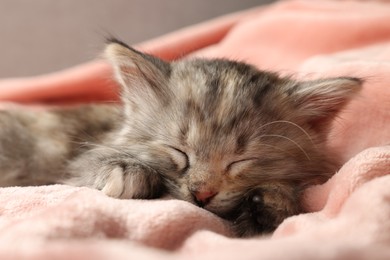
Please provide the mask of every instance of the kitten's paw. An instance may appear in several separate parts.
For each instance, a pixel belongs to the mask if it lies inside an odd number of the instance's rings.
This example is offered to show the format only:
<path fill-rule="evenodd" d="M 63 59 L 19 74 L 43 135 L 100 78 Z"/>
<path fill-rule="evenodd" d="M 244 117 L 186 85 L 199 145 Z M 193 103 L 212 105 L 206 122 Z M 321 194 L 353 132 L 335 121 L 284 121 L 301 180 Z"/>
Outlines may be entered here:
<path fill-rule="evenodd" d="M 69 178 L 62 183 L 77 186 L 86 186 L 100 190 L 105 194 L 111 197 L 126 199 L 146 199 L 155 198 L 161 196 L 164 191 L 165 186 L 162 176 L 155 170 L 131 158 L 124 158 L 112 157 L 104 158 L 88 156 L 82 156 L 71 163 L 68 168 Z M 88 152 L 86 155 L 90 155 Z"/>
<path fill-rule="evenodd" d="M 119 198 L 123 192 L 125 186 L 123 169 L 120 167 L 116 167 L 111 171 L 102 190 L 102 192 L 108 196 L 116 198 Z"/>
<path fill-rule="evenodd" d="M 103 167 L 101 175 L 105 177 L 103 181 L 104 185 L 98 185 L 102 192 L 111 197 L 127 199 L 142 199 L 155 198 L 161 195 L 163 191 L 163 182 L 161 176 L 157 172 L 150 168 L 139 164 L 130 163 L 126 164 L 122 162 L 120 166 L 114 166 L 110 170 L 104 169 L 107 167 Z"/>

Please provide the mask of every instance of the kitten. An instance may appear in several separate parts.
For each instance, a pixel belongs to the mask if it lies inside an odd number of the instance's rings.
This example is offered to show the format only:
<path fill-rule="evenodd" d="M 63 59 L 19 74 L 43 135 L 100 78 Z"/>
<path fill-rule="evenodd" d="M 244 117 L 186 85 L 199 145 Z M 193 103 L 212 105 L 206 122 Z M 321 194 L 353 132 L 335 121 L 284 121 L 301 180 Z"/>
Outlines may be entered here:
<path fill-rule="evenodd" d="M 106 48 L 105 54 L 112 65 L 118 82 L 121 86 L 122 105 L 88 105 L 69 108 L 56 108 L 46 111 L 13 110 L 0 112 L 0 168 L 1 172 L 0 181 L 1 186 L 20 185 L 36 185 L 60 183 L 96 188 L 113 197 L 142 199 L 157 198 L 167 193 L 175 198 L 191 202 L 232 222 L 237 235 L 248 236 L 270 232 L 287 217 L 302 211 L 299 201 L 300 194 L 306 186 L 325 182 L 339 167 L 339 162 L 324 145 L 330 121 L 344 105 L 361 88 L 361 80 L 354 78 L 334 78 L 300 82 L 257 69 L 244 63 L 219 59 L 185 59 L 172 62 L 167 62 L 135 50 L 120 41 L 112 40 Z"/>

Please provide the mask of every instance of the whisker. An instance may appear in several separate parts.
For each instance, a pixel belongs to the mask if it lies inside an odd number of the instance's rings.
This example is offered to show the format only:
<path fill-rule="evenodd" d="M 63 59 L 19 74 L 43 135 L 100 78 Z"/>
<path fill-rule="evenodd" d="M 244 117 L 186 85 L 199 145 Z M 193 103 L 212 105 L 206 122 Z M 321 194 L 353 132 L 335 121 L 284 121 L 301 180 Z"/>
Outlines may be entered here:
<path fill-rule="evenodd" d="M 312 160 L 310 158 L 304 149 L 295 141 L 285 136 L 274 134 L 264 134 L 266 135 L 261 135 L 260 138 L 265 137 L 276 137 L 285 139 L 293 143 L 294 144 L 304 153 L 308 160 Z"/>
<path fill-rule="evenodd" d="M 308 138 L 313 145 L 315 145 L 312 138 L 308 132 L 300 126 L 297 124 L 293 122 L 286 120 L 277 120 L 265 124 L 260 127 L 260 129 L 261 129 L 270 125 L 276 124 L 279 123 L 283 123 L 292 125 L 296 127 L 304 133 Z"/>
<path fill-rule="evenodd" d="M 122 151 L 110 146 L 104 145 L 93 143 L 89 143 L 86 145 L 88 145 L 96 149 L 100 149 L 109 150 L 117 153 L 121 155 L 131 155 L 129 154 L 124 151 Z"/>
<path fill-rule="evenodd" d="M 270 147 L 283 152 L 289 154 L 291 156 L 293 156 L 293 154 L 283 149 L 273 145 L 263 143 L 260 145 Z"/>

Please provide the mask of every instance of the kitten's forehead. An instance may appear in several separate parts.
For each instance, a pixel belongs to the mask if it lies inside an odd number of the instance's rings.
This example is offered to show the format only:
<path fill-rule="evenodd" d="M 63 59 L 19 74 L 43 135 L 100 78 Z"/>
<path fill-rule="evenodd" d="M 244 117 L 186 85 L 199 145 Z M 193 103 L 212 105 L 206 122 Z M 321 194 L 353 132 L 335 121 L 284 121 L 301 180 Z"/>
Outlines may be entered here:
<path fill-rule="evenodd" d="M 250 65 L 238 62 L 217 59 L 211 60 L 196 59 L 192 60 L 186 60 L 179 62 L 173 64 L 173 72 L 171 76 L 171 85 L 175 90 L 180 99 L 191 99 L 191 102 L 196 102 L 205 105 L 204 109 L 212 109 L 218 112 L 227 111 L 229 108 L 235 107 L 231 105 L 246 106 L 253 106 L 253 101 L 257 102 L 258 98 L 265 95 L 280 80 L 275 74 L 257 70 L 256 68 Z"/>
<path fill-rule="evenodd" d="M 192 85 L 187 87 L 187 91 L 189 89 L 203 91 L 221 91 L 225 90 L 236 91 L 240 91 L 242 85 L 246 85 L 258 80 L 262 77 L 266 78 L 270 77 L 267 73 L 259 71 L 252 66 L 243 63 L 225 60 L 214 59 L 214 60 L 195 59 L 191 60 L 185 60 L 174 64 L 174 68 L 172 78 L 176 81 L 186 81 Z"/>

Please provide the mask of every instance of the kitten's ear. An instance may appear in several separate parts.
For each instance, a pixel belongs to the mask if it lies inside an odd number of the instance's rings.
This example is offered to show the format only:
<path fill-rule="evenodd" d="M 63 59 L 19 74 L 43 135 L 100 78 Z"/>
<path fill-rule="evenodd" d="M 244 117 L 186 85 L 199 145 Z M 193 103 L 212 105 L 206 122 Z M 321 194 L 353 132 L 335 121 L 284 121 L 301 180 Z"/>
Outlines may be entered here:
<path fill-rule="evenodd" d="M 334 115 L 361 89 L 363 81 L 361 79 L 355 78 L 342 77 L 340 78 L 333 78 L 310 81 L 300 82 L 289 87 L 287 92 L 298 111 L 297 115 L 305 120 L 306 122 L 313 123 L 320 121 L 324 122 L 333 118 Z"/>
<path fill-rule="evenodd" d="M 164 61 L 156 57 L 143 53 L 132 48 L 121 41 L 114 39 L 108 41 L 105 51 L 105 55 L 109 62 L 112 64 L 117 81 L 122 85 L 122 98 L 125 99 L 135 96 L 139 96 L 139 94 L 148 95 L 143 98 L 150 98 L 153 96 L 161 98 L 168 94 L 168 89 L 166 88 L 171 69 L 170 63 Z"/>

